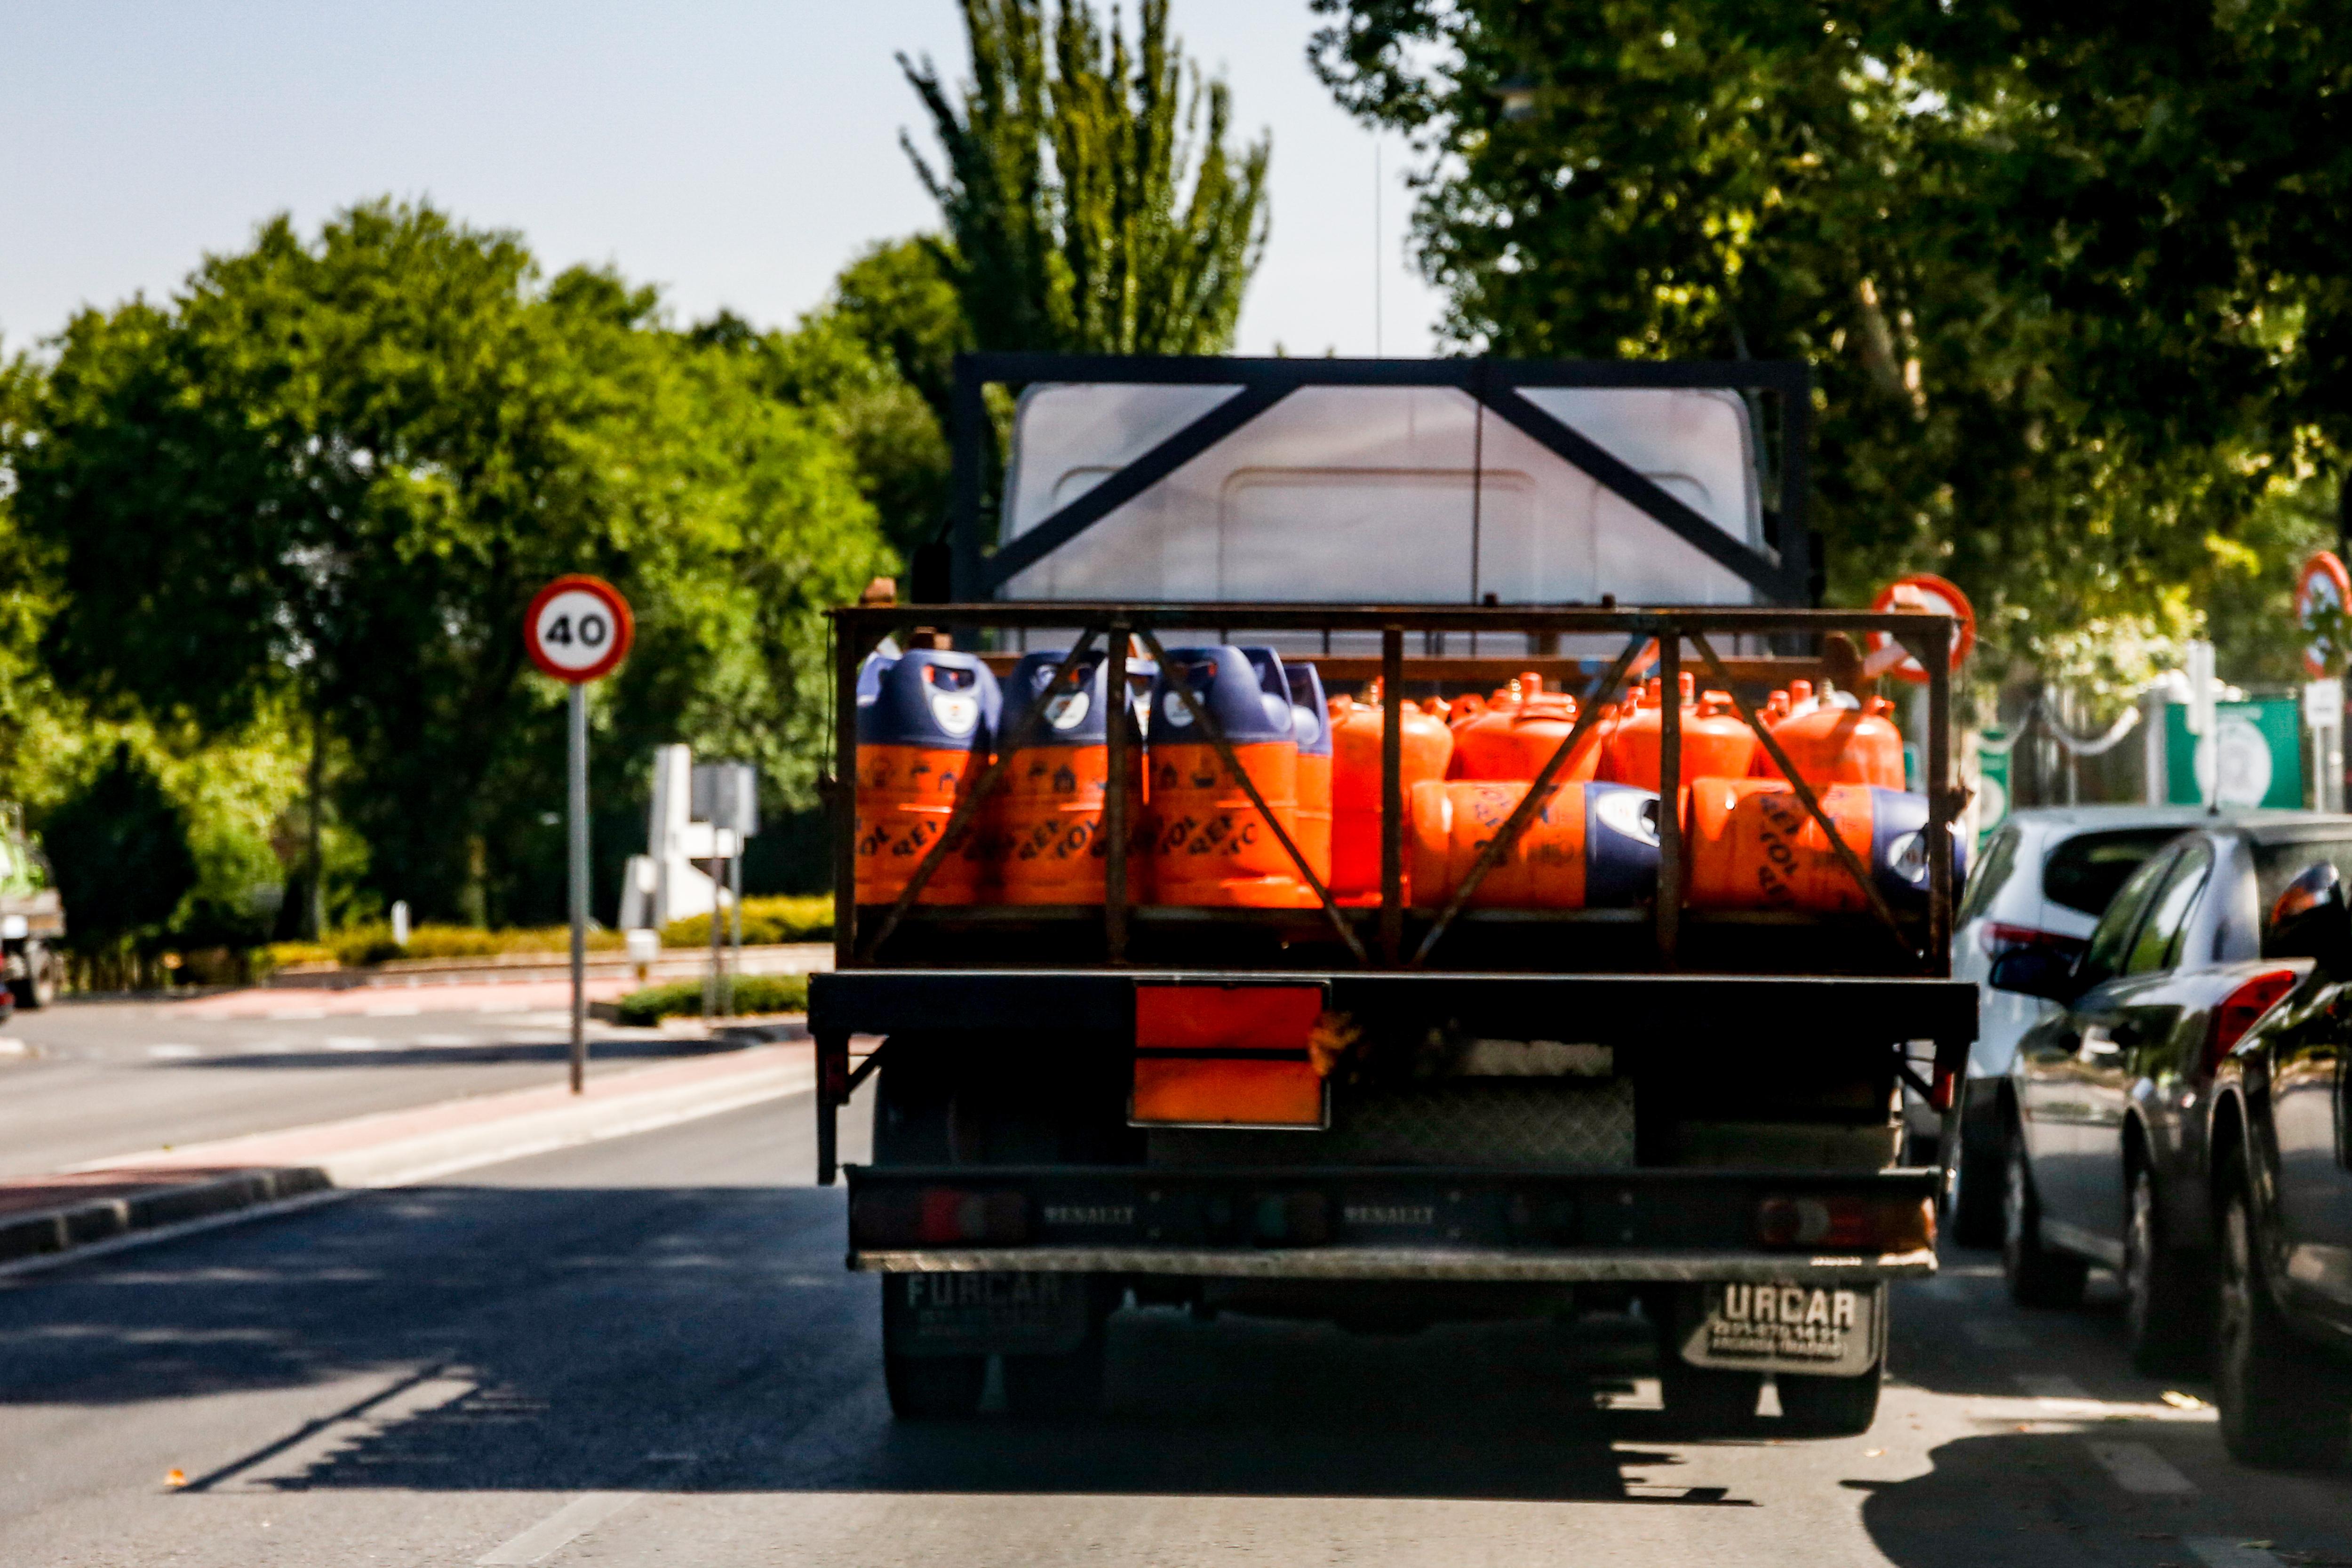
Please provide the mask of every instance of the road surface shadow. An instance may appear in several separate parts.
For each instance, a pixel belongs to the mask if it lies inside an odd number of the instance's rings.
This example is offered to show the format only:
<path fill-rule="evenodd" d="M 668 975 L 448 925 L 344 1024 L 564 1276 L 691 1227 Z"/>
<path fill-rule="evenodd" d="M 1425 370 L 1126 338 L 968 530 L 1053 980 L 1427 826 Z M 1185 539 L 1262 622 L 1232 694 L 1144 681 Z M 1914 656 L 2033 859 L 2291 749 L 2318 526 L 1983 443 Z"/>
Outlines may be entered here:
<path fill-rule="evenodd" d="M 442 1186 L 373 1193 L 308 1214 L 150 1249 L 0 1287 L 0 1404 L 122 1406 L 335 1384 L 369 1392 L 327 1401 L 266 1443 L 190 1458 L 195 1490 L 268 1489 L 1055 1491 L 1620 1500 L 1658 1505 L 1748 1506 L 1721 1490 L 1628 1485 L 1623 1468 L 1673 1462 L 1624 1446 L 1679 1439 L 1663 1413 L 1596 1409 L 1592 1357 L 1547 1322 L 1438 1327 L 1414 1335 L 1369 1338 L 1318 1325 L 1129 1311 L 1113 1322 L 1110 1414 L 1064 1423 L 895 1424 L 879 1386 L 878 1281 L 843 1270 L 841 1193 L 773 1186 L 731 1188 Z"/>

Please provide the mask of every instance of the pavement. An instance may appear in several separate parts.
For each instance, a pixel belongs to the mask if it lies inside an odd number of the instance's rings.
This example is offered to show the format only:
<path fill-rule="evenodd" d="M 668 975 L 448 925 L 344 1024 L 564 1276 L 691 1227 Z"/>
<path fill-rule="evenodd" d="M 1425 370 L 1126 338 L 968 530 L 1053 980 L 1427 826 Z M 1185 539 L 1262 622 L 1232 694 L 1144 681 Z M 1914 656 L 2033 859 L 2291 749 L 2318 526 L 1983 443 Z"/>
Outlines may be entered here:
<path fill-rule="evenodd" d="M 1909 1568 L 2272 1568 L 2352 1560 L 2352 1477 L 2260 1474 L 2225 1459 L 2202 1383 L 2150 1381 L 2127 1369 L 2112 1283 L 2082 1312 L 2025 1312 L 2008 1304 L 1989 1254 L 1950 1251 L 1941 1277 L 1898 1288 L 1889 1387 L 1877 1427 L 1853 1440 L 1689 1442 L 1652 1408 L 1654 1385 L 1595 1365 L 1595 1325 L 1500 1324 L 1362 1337 L 1316 1325 L 1129 1309 L 1113 1320 L 1110 1415 L 1057 1424 L 894 1425 L 879 1385 L 877 1281 L 842 1270 L 842 1193 L 813 1188 L 810 1101 L 798 1097 L 123 1252 L 0 1283 L 0 1562 L 16 1565 L 478 1564 L 824 1564 L 901 1568 L 1340 1563 L 1370 1568 L 1895 1563 Z M 862 1119 L 851 1113 L 844 1152 L 861 1158 Z"/>

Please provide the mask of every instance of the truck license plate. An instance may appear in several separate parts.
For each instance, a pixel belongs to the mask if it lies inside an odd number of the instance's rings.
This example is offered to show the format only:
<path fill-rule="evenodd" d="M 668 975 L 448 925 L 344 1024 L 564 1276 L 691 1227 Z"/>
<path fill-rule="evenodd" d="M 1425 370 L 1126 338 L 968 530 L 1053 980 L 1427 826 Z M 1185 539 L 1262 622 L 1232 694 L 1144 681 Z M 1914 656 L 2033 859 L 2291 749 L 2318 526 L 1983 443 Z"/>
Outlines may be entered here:
<path fill-rule="evenodd" d="M 895 1317 L 893 1340 L 907 1354 L 935 1355 L 982 1354 L 1058 1354 L 1077 1350 L 1087 1332 L 1089 1280 L 1085 1275 L 1030 1272 L 893 1273 L 884 1278 L 886 1311 Z"/>
<path fill-rule="evenodd" d="M 1683 1341 L 1682 1354 L 1690 1364 L 1853 1376 L 1867 1370 L 1878 1357 L 1884 1319 L 1882 1286 L 1824 1286 L 1779 1282 L 1709 1284 L 1704 1288 L 1704 1308 Z"/>

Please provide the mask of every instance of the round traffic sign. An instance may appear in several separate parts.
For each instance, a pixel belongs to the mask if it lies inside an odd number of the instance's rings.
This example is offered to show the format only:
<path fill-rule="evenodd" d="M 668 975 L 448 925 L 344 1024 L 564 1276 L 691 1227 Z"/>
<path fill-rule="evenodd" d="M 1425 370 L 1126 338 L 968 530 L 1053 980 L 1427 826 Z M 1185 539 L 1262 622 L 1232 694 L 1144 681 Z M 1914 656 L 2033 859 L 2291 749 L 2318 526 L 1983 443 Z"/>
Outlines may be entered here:
<path fill-rule="evenodd" d="M 1899 578 L 1877 593 L 1870 608 L 1880 614 L 1899 609 L 1951 616 L 1958 622 L 1950 650 L 1950 666 L 1957 671 L 1973 647 L 1975 637 L 1975 616 L 1969 600 L 1957 586 L 1934 574 L 1916 573 Z M 1917 659 L 1906 653 L 1887 671 L 1896 677 L 1914 684 L 1926 684 L 1929 676 Z M 1893 645 L 1893 636 L 1881 631 L 1867 634 L 1873 655 Z"/>
<path fill-rule="evenodd" d="M 535 595 L 525 616 L 526 653 L 541 671 L 561 681 L 575 684 L 592 682 L 612 672 L 628 653 L 634 635 L 634 621 L 626 601 L 610 583 L 591 575 L 566 575 L 549 583 Z"/>
<path fill-rule="evenodd" d="M 2322 679 L 2332 674 L 2343 656 L 2334 639 L 2335 625 L 2352 601 L 2352 578 L 2342 560 L 2333 552 L 2320 549 L 2307 559 L 2299 574 L 2294 598 L 2294 607 L 2299 625 L 2313 635 L 2302 653 L 2305 670 L 2314 680 Z"/>

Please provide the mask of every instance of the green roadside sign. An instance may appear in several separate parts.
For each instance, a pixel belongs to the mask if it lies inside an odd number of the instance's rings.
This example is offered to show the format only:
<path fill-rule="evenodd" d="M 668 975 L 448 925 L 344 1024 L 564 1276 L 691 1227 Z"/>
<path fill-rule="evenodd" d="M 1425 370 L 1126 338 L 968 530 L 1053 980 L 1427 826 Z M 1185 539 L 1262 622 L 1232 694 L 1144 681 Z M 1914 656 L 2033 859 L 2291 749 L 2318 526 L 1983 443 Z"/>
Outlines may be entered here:
<path fill-rule="evenodd" d="M 2215 705 L 2220 759 L 2219 805 L 2299 809 L 2305 804 L 2299 702 L 2292 696 Z M 2189 734 L 2187 705 L 2172 704 L 2166 706 L 2167 800 L 2174 804 L 2201 804 L 2205 799 L 2202 784 L 2210 768 L 2214 746 L 2200 743 Z"/>
<path fill-rule="evenodd" d="M 2006 818 L 2011 807 L 2011 764 L 2014 747 L 2007 743 L 2006 730 L 1995 726 L 1981 732 L 1978 747 L 1978 844 L 1980 848 Z"/>

